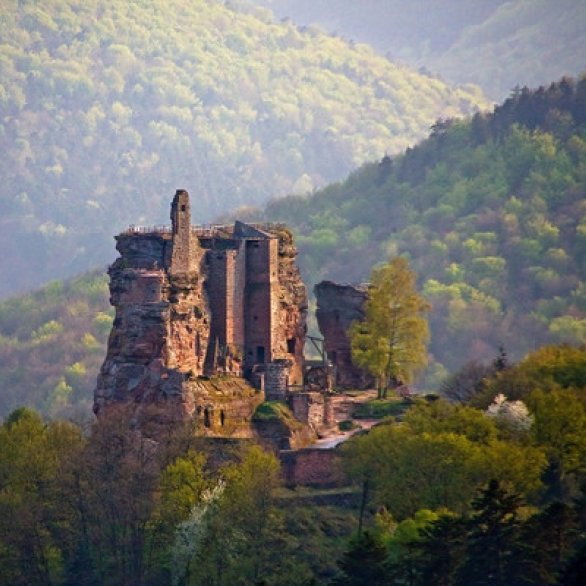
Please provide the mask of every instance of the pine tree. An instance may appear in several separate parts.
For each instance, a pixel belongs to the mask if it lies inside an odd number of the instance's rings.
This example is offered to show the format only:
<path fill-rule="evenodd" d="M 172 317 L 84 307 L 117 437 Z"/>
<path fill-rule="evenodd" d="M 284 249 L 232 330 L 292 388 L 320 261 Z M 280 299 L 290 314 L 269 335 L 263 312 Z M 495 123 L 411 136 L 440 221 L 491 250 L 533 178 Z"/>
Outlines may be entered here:
<path fill-rule="evenodd" d="M 514 553 L 518 550 L 519 538 L 519 523 L 517 519 L 517 512 L 520 505 L 519 495 L 509 493 L 501 487 L 497 480 L 491 480 L 487 488 L 483 489 L 473 504 L 474 513 L 469 521 L 468 544 L 466 551 L 466 560 L 458 572 L 455 583 L 459 586 L 510 586 L 516 581 L 512 572 L 514 568 Z"/>
<path fill-rule="evenodd" d="M 577 538 L 576 521 L 573 509 L 565 503 L 554 502 L 541 512 L 525 522 L 521 535 L 520 544 L 522 548 L 516 557 L 519 568 L 519 574 L 523 576 L 525 584 L 535 584 L 541 586 L 557 583 L 557 577 L 566 561 Z"/>
<path fill-rule="evenodd" d="M 382 586 L 387 584 L 384 565 L 387 556 L 385 546 L 369 532 L 365 531 L 357 535 L 351 540 L 349 548 L 338 563 L 341 573 L 332 583 L 333 586 Z"/>
<path fill-rule="evenodd" d="M 464 559 L 465 541 L 464 522 L 450 513 L 442 516 L 429 527 L 422 530 L 422 540 L 419 546 L 419 562 L 422 584 L 433 584 L 437 586 L 450 586 L 453 582 L 455 574 Z"/>

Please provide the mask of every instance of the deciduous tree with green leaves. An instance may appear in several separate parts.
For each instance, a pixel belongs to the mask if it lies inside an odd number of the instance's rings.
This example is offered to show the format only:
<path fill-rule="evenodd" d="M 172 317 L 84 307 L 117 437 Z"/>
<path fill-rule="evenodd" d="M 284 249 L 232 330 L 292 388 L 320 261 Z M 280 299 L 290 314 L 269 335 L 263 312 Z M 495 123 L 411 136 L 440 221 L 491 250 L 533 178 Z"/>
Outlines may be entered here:
<path fill-rule="evenodd" d="M 405 258 L 395 256 L 387 265 L 373 269 L 368 299 L 365 304 L 365 316 L 363 320 L 353 324 L 350 331 L 352 354 L 353 359 L 358 365 L 367 369 L 377 378 L 379 399 L 386 397 L 388 386 L 411 382 L 415 373 L 427 364 L 427 345 L 429 338 L 429 331 L 426 315 L 430 308 L 429 303 L 416 291 L 416 277 Z"/>

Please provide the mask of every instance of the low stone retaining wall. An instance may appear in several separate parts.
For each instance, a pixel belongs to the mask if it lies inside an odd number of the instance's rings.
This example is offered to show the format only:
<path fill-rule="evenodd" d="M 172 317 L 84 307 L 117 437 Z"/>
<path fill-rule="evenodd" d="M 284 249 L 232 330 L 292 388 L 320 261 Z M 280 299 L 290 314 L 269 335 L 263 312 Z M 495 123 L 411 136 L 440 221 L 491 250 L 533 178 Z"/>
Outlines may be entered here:
<path fill-rule="evenodd" d="M 335 487 L 349 484 L 348 480 L 342 469 L 339 451 L 335 449 L 306 448 L 299 450 L 286 450 L 280 452 L 284 482 L 287 487 L 293 487 L 299 485 L 318 487 Z"/>

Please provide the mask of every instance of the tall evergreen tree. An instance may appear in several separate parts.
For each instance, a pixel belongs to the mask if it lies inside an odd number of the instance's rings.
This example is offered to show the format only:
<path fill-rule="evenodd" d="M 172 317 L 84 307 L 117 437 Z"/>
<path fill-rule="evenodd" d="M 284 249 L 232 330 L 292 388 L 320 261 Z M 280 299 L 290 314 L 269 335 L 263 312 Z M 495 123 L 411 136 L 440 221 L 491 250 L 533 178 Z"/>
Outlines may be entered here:
<path fill-rule="evenodd" d="M 453 582 L 457 570 L 463 561 L 465 549 L 465 538 L 464 523 L 461 518 L 446 513 L 428 527 L 422 530 L 422 540 L 419 546 L 419 561 L 421 572 L 421 584 L 433 584 L 437 586 L 450 586 Z"/>
<path fill-rule="evenodd" d="M 341 574 L 333 580 L 332 586 L 382 586 L 388 583 L 386 579 L 384 565 L 386 558 L 386 550 L 383 544 L 370 533 L 366 531 L 358 534 L 351 541 L 348 549 L 338 563 Z"/>
<path fill-rule="evenodd" d="M 522 528 L 518 551 L 515 556 L 515 564 L 518 569 L 517 573 L 523 577 L 523 584 L 535 584 L 541 586 L 556 584 L 558 575 L 570 553 L 577 536 L 575 514 L 571 507 L 564 503 L 554 502 L 545 509 L 525 522 Z"/>
<path fill-rule="evenodd" d="M 520 505 L 520 497 L 505 490 L 497 480 L 491 480 L 489 484 L 474 501 L 473 506 L 474 512 L 469 521 L 468 544 L 466 551 L 466 560 L 458 572 L 455 583 L 459 586 L 511 586 L 514 580 L 513 569 L 513 557 L 519 542 L 519 523 L 517 517 L 517 512 Z"/>

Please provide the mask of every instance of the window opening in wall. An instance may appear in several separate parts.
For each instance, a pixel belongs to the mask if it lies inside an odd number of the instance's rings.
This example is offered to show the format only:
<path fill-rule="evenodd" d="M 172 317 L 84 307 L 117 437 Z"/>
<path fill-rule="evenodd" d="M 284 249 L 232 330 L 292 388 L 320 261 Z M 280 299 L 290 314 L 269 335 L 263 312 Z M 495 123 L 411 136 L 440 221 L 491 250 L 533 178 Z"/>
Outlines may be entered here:
<path fill-rule="evenodd" d="M 207 428 L 211 427 L 210 417 L 210 413 L 208 409 L 209 408 L 205 408 L 204 413 L 204 426 Z"/>
<path fill-rule="evenodd" d="M 332 351 L 330 354 L 331 361 L 335 364 L 337 359 L 337 353 L 336 351 Z"/>
<path fill-rule="evenodd" d="M 221 410 L 220 413 L 220 420 L 221 426 L 224 426 L 225 420 L 225 415 L 224 410 Z"/>
<path fill-rule="evenodd" d="M 295 352 L 295 339 L 288 339 L 287 342 L 287 350 L 289 354 L 294 354 Z"/>
<path fill-rule="evenodd" d="M 186 205 L 181 205 L 181 211 L 184 212 L 186 211 Z"/>
<path fill-rule="evenodd" d="M 265 361 L 265 347 L 263 346 L 257 346 L 256 353 L 256 362 L 259 363 L 264 363 Z"/>

